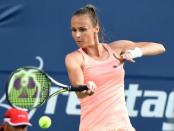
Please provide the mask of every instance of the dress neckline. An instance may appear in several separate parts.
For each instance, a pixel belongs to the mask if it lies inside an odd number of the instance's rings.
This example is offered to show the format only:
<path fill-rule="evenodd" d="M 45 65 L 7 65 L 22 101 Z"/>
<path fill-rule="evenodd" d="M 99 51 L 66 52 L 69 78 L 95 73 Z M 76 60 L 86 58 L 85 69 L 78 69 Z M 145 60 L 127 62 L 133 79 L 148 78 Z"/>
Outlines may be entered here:
<path fill-rule="evenodd" d="M 101 45 L 105 48 L 103 49 L 107 51 L 107 55 L 109 55 L 105 58 L 100 60 L 99 59 L 95 59 L 90 56 L 84 51 L 83 51 L 82 47 L 81 50 L 83 53 L 85 55 L 90 59 L 93 61 L 98 62 L 104 62 L 108 60 L 111 56 L 111 52 L 109 50 L 106 46 L 109 46 L 105 44 L 103 44 Z"/>

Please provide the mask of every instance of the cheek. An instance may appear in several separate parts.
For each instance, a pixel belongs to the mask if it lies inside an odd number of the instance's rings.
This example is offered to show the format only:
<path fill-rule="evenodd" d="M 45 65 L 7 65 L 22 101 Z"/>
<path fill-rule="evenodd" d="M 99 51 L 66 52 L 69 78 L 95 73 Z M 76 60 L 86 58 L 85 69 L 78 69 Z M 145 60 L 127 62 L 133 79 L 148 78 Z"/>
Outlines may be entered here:
<path fill-rule="evenodd" d="M 87 37 L 90 42 L 92 42 L 94 39 L 94 34 L 93 36 L 91 32 L 90 35 L 89 33 Z"/>
<path fill-rule="evenodd" d="M 87 31 L 82 33 L 84 37 L 91 38 L 92 34 L 92 32 L 91 31 Z"/>
<path fill-rule="evenodd" d="M 75 38 L 75 33 L 72 32 L 71 34 L 73 38 L 74 40 Z"/>

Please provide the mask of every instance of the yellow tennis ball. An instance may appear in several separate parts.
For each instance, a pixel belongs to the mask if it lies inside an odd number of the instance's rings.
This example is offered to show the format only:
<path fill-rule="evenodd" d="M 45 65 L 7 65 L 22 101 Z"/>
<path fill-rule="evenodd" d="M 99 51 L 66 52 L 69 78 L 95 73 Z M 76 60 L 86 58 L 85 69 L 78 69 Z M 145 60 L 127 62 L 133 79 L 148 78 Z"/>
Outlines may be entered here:
<path fill-rule="evenodd" d="M 39 120 L 39 126 L 42 128 L 49 128 L 50 127 L 52 122 L 51 121 L 50 117 L 46 116 L 42 116 Z"/>

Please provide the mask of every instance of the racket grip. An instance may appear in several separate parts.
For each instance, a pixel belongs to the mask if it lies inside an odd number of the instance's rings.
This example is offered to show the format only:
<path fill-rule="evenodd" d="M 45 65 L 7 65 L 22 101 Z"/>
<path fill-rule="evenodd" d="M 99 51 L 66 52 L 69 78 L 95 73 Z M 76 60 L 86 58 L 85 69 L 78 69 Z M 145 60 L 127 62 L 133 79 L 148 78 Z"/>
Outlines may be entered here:
<path fill-rule="evenodd" d="M 78 92 L 79 91 L 80 92 L 81 91 L 88 90 L 88 87 L 85 85 L 81 85 L 77 86 L 71 86 L 69 90 L 69 91 L 73 91 Z"/>

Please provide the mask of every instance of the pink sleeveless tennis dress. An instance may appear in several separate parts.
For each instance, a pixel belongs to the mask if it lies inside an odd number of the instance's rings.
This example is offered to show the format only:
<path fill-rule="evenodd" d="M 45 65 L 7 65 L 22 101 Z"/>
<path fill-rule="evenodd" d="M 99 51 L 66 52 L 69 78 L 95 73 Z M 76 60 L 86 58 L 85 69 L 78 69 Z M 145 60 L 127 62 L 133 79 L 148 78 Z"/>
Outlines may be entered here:
<path fill-rule="evenodd" d="M 124 89 L 124 77 L 125 73 L 123 67 L 123 65 L 119 65 L 119 61 L 113 56 L 114 52 L 107 44 L 102 45 L 108 50 L 109 56 L 106 60 L 102 61 L 98 61 L 93 59 L 89 56 L 80 48 L 78 51 L 83 55 L 84 59 L 84 65 L 83 69 L 84 77 L 84 82 L 87 83 L 88 81 L 92 81 L 97 85 L 96 92 L 91 96 L 90 96 L 80 99 L 81 113 L 80 124 L 79 131 L 135 131 L 130 122 L 128 114 L 126 107 Z"/>

